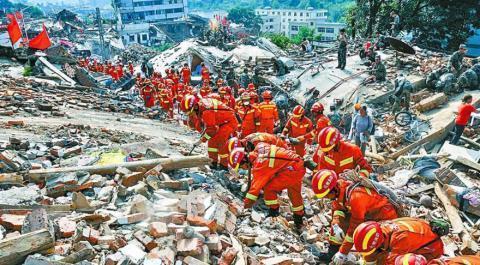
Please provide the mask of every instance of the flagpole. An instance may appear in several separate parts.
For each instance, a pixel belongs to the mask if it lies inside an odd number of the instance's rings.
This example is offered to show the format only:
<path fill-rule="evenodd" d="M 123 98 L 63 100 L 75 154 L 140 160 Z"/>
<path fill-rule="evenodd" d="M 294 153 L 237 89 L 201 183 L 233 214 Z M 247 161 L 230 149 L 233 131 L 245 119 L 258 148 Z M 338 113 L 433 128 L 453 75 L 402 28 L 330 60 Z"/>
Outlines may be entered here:
<path fill-rule="evenodd" d="M 20 13 L 22 17 L 22 24 L 24 32 L 27 42 L 29 41 L 29 39 L 27 31 L 25 26 L 24 17 L 23 11 L 27 10 L 27 9 L 32 7 L 33 6 L 29 6 L 25 8 L 20 10 Z"/>

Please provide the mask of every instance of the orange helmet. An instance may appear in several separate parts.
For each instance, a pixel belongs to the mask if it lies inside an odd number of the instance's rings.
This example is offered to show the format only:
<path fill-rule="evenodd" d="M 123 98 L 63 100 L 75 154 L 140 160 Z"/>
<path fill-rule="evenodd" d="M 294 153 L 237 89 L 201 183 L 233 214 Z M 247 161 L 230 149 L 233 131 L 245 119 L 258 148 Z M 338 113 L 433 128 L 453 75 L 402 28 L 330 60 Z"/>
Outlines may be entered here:
<path fill-rule="evenodd" d="M 338 181 L 338 177 L 336 173 L 334 171 L 325 169 L 319 171 L 315 173 L 312 179 L 312 188 L 317 198 L 322 198 L 326 196 L 326 195 L 330 193 L 336 185 Z"/>
<path fill-rule="evenodd" d="M 354 245 L 356 250 L 364 254 L 370 254 L 374 252 L 378 248 L 381 246 L 384 240 L 384 236 L 381 229 L 379 222 L 369 221 L 361 224 L 356 228 L 353 237 Z"/>
<path fill-rule="evenodd" d="M 327 152 L 334 148 L 340 141 L 341 139 L 341 134 L 339 130 L 334 127 L 330 126 L 321 130 L 317 138 L 317 142 L 321 148 L 322 152 Z"/>
<path fill-rule="evenodd" d="M 223 83 L 224 82 L 223 79 L 219 78 L 216 82 L 217 86 L 221 86 Z"/>
<path fill-rule="evenodd" d="M 272 95 L 271 91 L 267 90 L 262 93 L 262 97 L 264 100 L 267 99 L 272 99 Z"/>
<path fill-rule="evenodd" d="M 259 100 L 258 99 L 258 94 L 256 92 L 252 91 L 250 93 L 249 91 L 250 99 L 251 99 L 255 101 Z"/>
<path fill-rule="evenodd" d="M 395 265 L 427 265 L 427 259 L 422 255 L 410 253 L 407 254 L 398 256 L 395 260 Z"/>
<path fill-rule="evenodd" d="M 250 98 L 250 93 L 246 92 L 245 92 L 241 94 L 241 97 L 242 101 L 250 100 L 251 96 Z"/>
<path fill-rule="evenodd" d="M 231 150 L 235 150 L 234 149 L 242 147 L 241 145 L 241 141 L 236 137 L 233 137 L 229 139 L 227 144 L 227 148 L 229 153 L 233 151 Z"/>
<path fill-rule="evenodd" d="M 230 152 L 229 159 L 229 167 L 236 171 L 238 171 L 239 168 L 242 163 L 246 157 L 247 155 L 244 148 L 236 148 Z"/>
<path fill-rule="evenodd" d="M 303 107 L 301 105 L 297 105 L 293 110 L 293 117 L 300 117 L 304 115 L 305 111 Z"/>
<path fill-rule="evenodd" d="M 249 83 L 247 88 L 249 92 L 250 91 L 255 91 L 255 85 L 253 83 Z"/>
<path fill-rule="evenodd" d="M 360 110 L 362 106 L 361 105 L 360 103 L 356 103 L 354 106 L 354 108 L 356 111 Z"/>
<path fill-rule="evenodd" d="M 313 104 L 311 110 L 312 113 L 319 113 L 324 111 L 324 105 L 319 102 L 317 102 Z"/>
<path fill-rule="evenodd" d="M 181 103 L 180 108 L 183 112 L 188 113 L 192 111 L 196 103 L 197 105 L 199 101 L 199 100 L 196 96 L 192 95 L 188 95 L 184 97 Z"/>
<path fill-rule="evenodd" d="M 218 91 L 219 94 L 226 94 L 227 93 L 226 88 L 222 86 L 222 87 L 219 88 Z"/>

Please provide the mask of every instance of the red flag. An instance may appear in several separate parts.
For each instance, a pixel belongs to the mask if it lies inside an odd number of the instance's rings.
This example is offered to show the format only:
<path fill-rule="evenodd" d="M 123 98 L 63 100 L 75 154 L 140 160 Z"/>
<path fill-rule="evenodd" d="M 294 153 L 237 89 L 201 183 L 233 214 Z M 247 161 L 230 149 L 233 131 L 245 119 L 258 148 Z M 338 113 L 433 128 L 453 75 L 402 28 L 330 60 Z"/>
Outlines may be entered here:
<path fill-rule="evenodd" d="M 29 45 L 29 47 L 33 49 L 44 50 L 50 47 L 51 46 L 51 42 L 49 38 L 47 30 L 45 26 L 46 25 L 43 25 L 43 29 L 41 33 L 34 38 L 30 40 Z"/>
<path fill-rule="evenodd" d="M 20 41 L 22 37 L 21 30 L 15 17 L 13 14 L 7 14 L 7 16 L 10 21 L 9 25 L 8 23 L 7 29 L 12 45 L 14 48 L 18 47 L 18 44 L 20 44 Z"/>

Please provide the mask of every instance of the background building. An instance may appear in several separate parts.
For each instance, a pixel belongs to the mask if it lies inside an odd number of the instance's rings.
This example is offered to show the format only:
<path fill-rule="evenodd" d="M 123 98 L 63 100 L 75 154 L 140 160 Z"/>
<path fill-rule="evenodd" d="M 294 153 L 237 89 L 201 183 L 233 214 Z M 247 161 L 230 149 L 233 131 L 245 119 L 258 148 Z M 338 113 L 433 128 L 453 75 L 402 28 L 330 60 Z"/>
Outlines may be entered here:
<path fill-rule="evenodd" d="M 343 23 L 327 22 L 327 15 L 328 11 L 324 9 L 314 10 L 312 7 L 305 10 L 295 9 L 272 9 L 268 7 L 263 9 L 256 9 L 256 14 L 262 18 L 263 22 L 261 30 L 262 32 L 281 33 L 288 37 L 292 37 L 296 35 L 301 27 L 306 27 L 315 29 L 315 33 L 322 34 L 322 41 L 328 41 L 335 40 L 340 30 L 346 26 Z"/>
<path fill-rule="evenodd" d="M 174 20 L 186 17 L 188 13 L 187 0 L 113 0 L 113 6 L 123 23 L 140 22 L 154 22 Z"/>

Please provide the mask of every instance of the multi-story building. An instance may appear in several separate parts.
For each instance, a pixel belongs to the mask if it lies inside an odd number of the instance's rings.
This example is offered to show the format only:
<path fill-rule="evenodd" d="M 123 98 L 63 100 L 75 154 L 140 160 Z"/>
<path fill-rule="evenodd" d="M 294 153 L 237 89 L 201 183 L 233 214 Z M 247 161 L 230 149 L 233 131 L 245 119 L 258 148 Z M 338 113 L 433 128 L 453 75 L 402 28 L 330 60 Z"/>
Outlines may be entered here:
<path fill-rule="evenodd" d="M 180 18 L 187 17 L 188 11 L 187 4 L 187 0 L 113 0 L 113 6 L 123 23 L 142 22 L 157 22 L 180 19 Z"/>
<path fill-rule="evenodd" d="M 346 26 L 343 23 L 327 22 L 327 10 L 323 9 L 316 10 L 312 8 L 309 8 L 305 10 L 295 9 L 272 9 L 268 7 L 261 9 L 256 9 L 256 14 L 262 18 L 263 22 L 261 30 L 262 32 L 271 33 L 281 33 L 288 37 L 292 37 L 296 35 L 301 27 L 307 27 L 315 30 L 315 32 L 322 35 L 321 40 L 326 41 L 335 40 L 340 30 Z"/>

